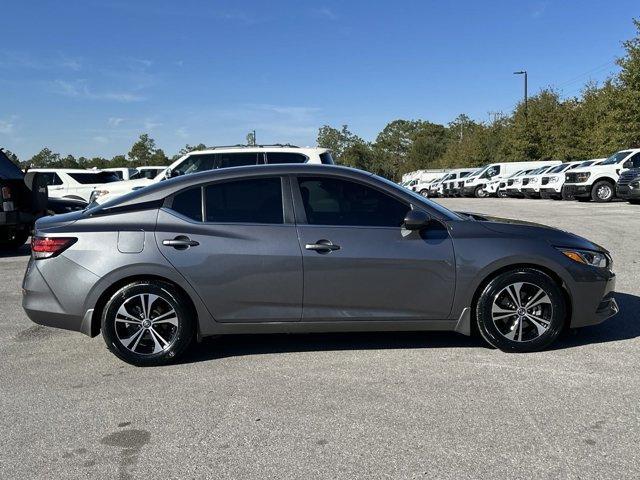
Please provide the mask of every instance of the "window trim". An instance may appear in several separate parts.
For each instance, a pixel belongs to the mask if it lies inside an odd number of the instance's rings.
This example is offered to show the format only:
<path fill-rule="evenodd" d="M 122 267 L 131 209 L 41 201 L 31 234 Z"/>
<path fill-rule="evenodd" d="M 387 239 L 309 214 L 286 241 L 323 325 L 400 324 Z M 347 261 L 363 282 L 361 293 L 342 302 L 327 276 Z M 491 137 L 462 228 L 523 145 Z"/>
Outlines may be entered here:
<path fill-rule="evenodd" d="M 290 175 L 291 186 L 296 224 L 310 227 L 364 229 L 388 229 L 397 230 L 402 227 L 366 225 L 360 225 L 310 224 L 307 218 L 298 180 L 298 177 L 316 177 L 333 178 L 339 180 L 355 183 L 375 190 L 405 205 L 411 210 L 425 210 L 416 205 L 381 188 L 374 184 L 350 178 L 345 178 L 339 175 L 324 174 L 318 173 L 301 173 Z"/>

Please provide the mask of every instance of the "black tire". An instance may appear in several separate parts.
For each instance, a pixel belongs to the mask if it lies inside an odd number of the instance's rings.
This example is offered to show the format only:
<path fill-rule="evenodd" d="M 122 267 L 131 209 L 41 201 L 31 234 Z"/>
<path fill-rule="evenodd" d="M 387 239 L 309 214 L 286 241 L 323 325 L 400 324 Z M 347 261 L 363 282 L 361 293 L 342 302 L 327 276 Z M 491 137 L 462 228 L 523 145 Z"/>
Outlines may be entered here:
<path fill-rule="evenodd" d="M 561 193 L 561 199 L 564 200 L 573 200 L 576 198 L 566 193 L 566 189 L 564 188 L 562 188 Z"/>
<path fill-rule="evenodd" d="M 171 363 L 181 355 L 191 344 L 195 331 L 195 315 L 189 303 L 175 287 L 168 283 L 154 280 L 132 282 L 116 291 L 107 302 L 102 312 L 101 325 L 103 337 L 109 350 L 120 359 L 135 366 L 157 366 Z M 127 318 L 144 318 L 153 319 L 153 312 L 157 313 L 156 317 L 161 321 L 146 328 L 142 323 L 138 326 L 119 320 Z M 168 322 L 164 315 L 170 314 L 169 308 L 174 310 L 177 325 Z M 149 302 L 148 306 L 149 314 L 145 317 L 140 298 Z M 125 308 L 129 317 L 117 313 L 121 306 Z M 152 300 L 144 295 L 155 295 L 163 301 L 156 299 Z M 124 345 L 128 339 L 133 350 Z M 158 345 L 163 347 L 161 351 L 154 353 Z M 163 346 L 156 335 L 167 344 Z M 120 319 L 116 320 L 118 314 Z"/>
<path fill-rule="evenodd" d="M 477 328 L 484 340 L 492 346 L 506 352 L 524 353 L 543 350 L 554 342 L 562 332 L 566 318 L 566 309 L 565 298 L 561 289 L 555 281 L 546 274 L 533 268 L 517 268 L 503 273 L 492 279 L 484 288 L 477 302 L 475 311 Z M 505 291 L 510 285 L 519 283 L 524 284 L 519 291 L 522 303 L 528 302 L 527 292 L 535 292 L 536 287 L 546 293 L 549 303 L 545 303 L 526 311 L 530 313 L 540 311 L 538 319 L 544 315 L 547 323 L 545 332 L 540 334 L 534 322 L 525 317 L 520 317 L 516 314 L 505 317 L 503 313 L 495 313 L 504 317 L 494 321 L 493 316 L 494 301 L 498 302 L 514 297 L 503 297 Z M 509 339 L 505 335 L 514 333 L 514 339 Z M 518 325 L 522 325 L 522 329 L 517 329 Z M 519 334 L 521 339 L 515 339 Z"/>
<path fill-rule="evenodd" d="M 418 193 L 424 197 L 428 198 L 429 197 L 429 193 L 428 189 L 423 189 Z"/>
<path fill-rule="evenodd" d="M 631 199 L 627 201 L 630 202 L 628 203 L 635 205 L 639 205 L 640 203 L 640 199 Z"/>
<path fill-rule="evenodd" d="M 606 180 L 596 181 L 591 190 L 591 199 L 595 202 L 602 203 L 606 203 L 611 201 L 615 196 L 615 187 L 608 181 Z"/>
<path fill-rule="evenodd" d="M 474 197 L 477 198 L 486 198 L 488 195 L 485 189 L 484 185 L 479 185 L 481 186 L 476 187 L 474 191 Z"/>

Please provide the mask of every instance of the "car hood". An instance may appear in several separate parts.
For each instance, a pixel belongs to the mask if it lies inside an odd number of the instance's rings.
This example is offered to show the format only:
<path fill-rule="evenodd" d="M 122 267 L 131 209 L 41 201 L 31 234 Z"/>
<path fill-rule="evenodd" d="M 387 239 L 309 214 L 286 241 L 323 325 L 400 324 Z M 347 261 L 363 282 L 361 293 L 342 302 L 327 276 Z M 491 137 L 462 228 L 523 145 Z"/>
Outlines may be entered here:
<path fill-rule="evenodd" d="M 545 241 L 555 246 L 592 250 L 607 251 L 606 249 L 582 237 L 560 229 L 532 222 L 520 220 L 497 217 L 482 214 L 463 212 L 458 212 L 465 216 L 470 217 L 470 221 L 477 221 L 485 228 L 496 233 L 507 235 L 519 236 L 538 239 Z"/>
<path fill-rule="evenodd" d="M 622 169 L 622 164 L 613 164 L 611 165 L 602 165 L 590 166 L 579 168 L 574 169 L 567 172 L 568 173 L 575 173 L 588 172 L 590 173 L 605 172 Z"/>

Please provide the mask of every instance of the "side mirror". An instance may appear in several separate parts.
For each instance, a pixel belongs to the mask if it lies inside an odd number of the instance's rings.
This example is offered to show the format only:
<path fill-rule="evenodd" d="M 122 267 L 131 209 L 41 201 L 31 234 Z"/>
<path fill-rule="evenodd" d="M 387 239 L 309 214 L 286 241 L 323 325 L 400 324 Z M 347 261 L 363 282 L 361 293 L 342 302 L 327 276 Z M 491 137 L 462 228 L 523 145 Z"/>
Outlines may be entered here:
<path fill-rule="evenodd" d="M 432 219 L 430 215 L 420 210 L 412 210 L 414 209 L 408 211 L 404 218 L 403 227 L 408 230 L 419 230 L 426 227 L 430 223 Z"/>

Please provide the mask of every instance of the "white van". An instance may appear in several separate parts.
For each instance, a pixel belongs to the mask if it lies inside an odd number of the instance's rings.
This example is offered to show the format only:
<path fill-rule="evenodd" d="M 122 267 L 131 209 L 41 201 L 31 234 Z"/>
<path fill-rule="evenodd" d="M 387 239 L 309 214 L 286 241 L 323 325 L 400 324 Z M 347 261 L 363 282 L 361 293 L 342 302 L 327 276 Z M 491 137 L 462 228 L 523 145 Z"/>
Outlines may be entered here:
<path fill-rule="evenodd" d="M 534 198 L 540 198 L 540 192 L 542 176 L 551 170 L 557 167 L 562 166 L 562 162 L 558 161 L 555 161 L 548 165 L 537 169 L 522 177 L 520 191 L 525 198 L 533 199 Z"/>
<path fill-rule="evenodd" d="M 481 198 L 497 194 L 501 179 L 502 180 L 521 170 L 526 170 L 538 168 L 549 165 L 550 161 L 519 161 L 515 162 L 493 163 L 485 166 L 465 180 L 464 187 L 462 191 L 462 196 Z"/>
<path fill-rule="evenodd" d="M 141 177 L 138 169 L 134 168 L 120 167 L 114 167 L 112 168 L 106 168 L 102 170 L 104 171 L 111 172 L 118 176 L 119 180 L 133 180 Z"/>
<path fill-rule="evenodd" d="M 443 179 L 442 184 L 442 196 L 447 197 L 452 197 L 457 195 L 459 191 L 458 184 L 460 179 L 468 177 L 478 170 L 477 168 L 460 168 L 449 171 L 448 175 Z"/>
<path fill-rule="evenodd" d="M 152 179 L 144 178 L 134 180 L 118 182 L 95 190 L 91 195 L 90 201 L 101 204 L 107 201 L 166 179 L 182 175 L 200 172 L 214 169 L 253 165 L 293 163 L 328 164 L 335 164 L 329 150 L 324 148 L 310 147 L 303 148 L 290 145 L 265 145 L 261 146 L 216 147 L 206 150 L 194 151 L 184 155 L 163 170 Z"/>
<path fill-rule="evenodd" d="M 600 163 L 578 168 L 565 174 L 565 183 L 563 192 L 565 197 L 585 201 L 591 200 L 602 203 L 611 201 L 615 196 L 616 183 L 622 171 L 633 168 L 640 168 L 640 148 L 619 151 Z"/>
<path fill-rule="evenodd" d="M 443 171 L 437 171 L 435 172 L 421 172 L 419 176 L 411 181 L 409 185 L 409 189 L 424 196 L 428 196 L 428 192 L 430 187 L 433 183 L 435 181 L 442 178 L 445 172 Z"/>

